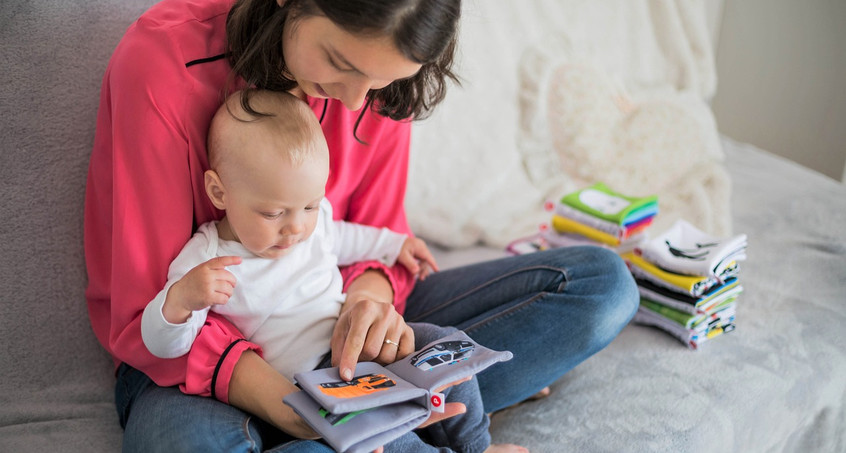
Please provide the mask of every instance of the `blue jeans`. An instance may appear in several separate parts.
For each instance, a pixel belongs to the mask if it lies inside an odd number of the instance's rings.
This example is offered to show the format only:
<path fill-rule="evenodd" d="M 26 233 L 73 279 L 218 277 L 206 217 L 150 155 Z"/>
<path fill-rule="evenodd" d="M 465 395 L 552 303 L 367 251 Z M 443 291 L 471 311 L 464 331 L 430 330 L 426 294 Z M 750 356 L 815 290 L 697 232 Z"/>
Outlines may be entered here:
<path fill-rule="evenodd" d="M 163 388 L 158 386 L 143 373 L 124 364 L 119 368 L 115 396 L 121 425 L 124 429 L 123 450 L 127 452 L 295 452 L 299 453 L 332 452 L 332 448 L 320 441 L 300 440 L 292 437 L 256 417 L 213 399 L 184 394 L 176 387 Z M 482 452 L 490 445 L 489 420 L 484 410 L 476 378 L 443 391 L 447 402 L 463 402 L 468 409 L 465 413 L 425 428 L 410 432 L 384 446 L 385 453 L 424 452 Z M 416 349 L 452 333 L 455 329 L 420 323 L 409 323 L 414 330 Z M 318 367 L 330 366 L 328 357 Z"/>
<path fill-rule="evenodd" d="M 328 453 L 333 451 L 329 446 L 316 441 L 297 441 L 258 418 L 214 399 L 184 394 L 176 387 L 159 387 L 143 373 L 123 363 L 119 368 L 115 390 L 115 399 L 121 425 L 124 429 L 123 452 L 249 452 L 270 451 L 279 452 Z M 268 445 L 277 447 L 272 450 L 266 450 Z"/>
<path fill-rule="evenodd" d="M 450 389 L 447 400 L 466 402 L 468 413 L 404 436 L 385 446 L 386 451 L 474 451 L 487 443 L 487 420 L 483 415 L 526 399 L 610 343 L 635 313 L 638 303 L 636 285 L 622 260 L 612 252 L 596 247 L 573 247 L 502 259 L 439 272 L 418 283 L 409 298 L 405 315 L 408 322 L 423 322 L 460 328 L 482 345 L 498 350 L 510 350 L 514 355 L 513 360 L 494 365 L 478 375 L 477 379 Z M 331 448 L 318 441 L 296 440 L 255 417 L 212 399 L 183 394 L 176 388 L 159 388 L 143 373 L 124 365 L 119 370 L 116 388 L 116 404 L 125 433 L 123 450 L 142 452 L 215 451 L 332 452 Z M 414 325 L 417 346 L 444 335 L 437 331 L 426 334 Z M 456 439 L 470 439 L 469 445 L 454 445 Z"/>
<path fill-rule="evenodd" d="M 599 247 L 586 246 L 556 249 L 486 262 L 435 273 L 416 285 L 408 300 L 405 317 L 408 322 L 426 322 L 444 326 L 454 326 L 464 331 L 478 343 L 495 350 L 510 350 L 514 355 L 513 360 L 490 367 L 477 375 L 486 412 L 493 412 L 524 400 L 555 381 L 577 365 L 609 344 L 636 313 L 639 301 L 636 285 L 624 262 L 614 253 Z"/>

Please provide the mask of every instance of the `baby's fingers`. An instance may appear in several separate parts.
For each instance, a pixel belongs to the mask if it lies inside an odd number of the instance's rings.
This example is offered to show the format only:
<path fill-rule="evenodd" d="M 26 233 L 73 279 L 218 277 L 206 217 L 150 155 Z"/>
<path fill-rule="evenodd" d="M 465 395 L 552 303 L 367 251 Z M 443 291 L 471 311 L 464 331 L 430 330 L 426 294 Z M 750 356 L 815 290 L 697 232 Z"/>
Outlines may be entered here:
<path fill-rule="evenodd" d="M 438 271 L 439 269 L 435 259 L 428 248 L 421 239 L 418 246 L 417 246 L 414 251 L 415 258 L 429 265 L 433 271 Z"/>
<path fill-rule="evenodd" d="M 225 305 L 231 299 L 231 295 L 224 292 L 216 292 L 209 296 L 208 300 L 209 306 L 214 305 Z"/>
<path fill-rule="evenodd" d="M 206 261 L 206 264 L 209 268 L 217 270 L 223 269 L 227 266 L 229 266 L 241 264 L 243 258 L 236 256 L 219 256 Z"/>
<path fill-rule="evenodd" d="M 235 287 L 237 283 L 237 279 L 233 273 L 227 270 L 216 270 L 214 274 L 214 278 L 217 283 L 222 283 L 227 285 L 230 287 Z"/>
<path fill-rule="evenodd" d="M 419 273 L 419 279 L 422 281 L 426 279 L 433 271 L 431 267 L 428 264 L 424 263 L 421 267 L 421 269 Z"/>
<path fill-rule="evenodd" d="M 216 294 L 220 294 L 224 295 L 227 299 L 232 296 L 235 286 L 235 278 L 230 273 L 227 279 L 219 279 L 214 283 L 213 289 Z"/>
<path fill-rule="evenodd" d="M 420 272 L 420 266 L 417 260 L 413 254 L 410 250 L 403 250 L 398 257 L 397 261 L 405 267 L 411 274 L 416 275 Z"/>

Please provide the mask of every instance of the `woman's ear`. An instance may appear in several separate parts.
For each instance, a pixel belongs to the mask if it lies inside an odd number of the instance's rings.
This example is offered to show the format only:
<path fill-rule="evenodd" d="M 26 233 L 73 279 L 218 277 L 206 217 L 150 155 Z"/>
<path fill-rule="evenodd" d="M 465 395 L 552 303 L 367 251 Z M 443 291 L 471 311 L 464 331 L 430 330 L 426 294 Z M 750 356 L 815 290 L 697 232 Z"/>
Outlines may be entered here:
<path fill-rule="evenodd" d="M 207 170 L 204 175 L 204 182 L 207 195 L 216 208 L 222 210 L 226 210 L 225 201 L 225 188 L 216 171 L 212 170 Z"/>

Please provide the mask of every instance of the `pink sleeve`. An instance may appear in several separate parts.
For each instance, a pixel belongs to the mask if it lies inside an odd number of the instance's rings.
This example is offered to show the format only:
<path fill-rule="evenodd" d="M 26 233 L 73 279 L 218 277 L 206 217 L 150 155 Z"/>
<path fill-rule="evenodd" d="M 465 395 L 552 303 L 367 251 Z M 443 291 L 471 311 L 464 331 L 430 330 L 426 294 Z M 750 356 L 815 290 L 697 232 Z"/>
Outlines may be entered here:
<path fill-rule="evenodd" d="M 381 227 L 386 227 L 396 232 L 411 235 L 404 208 L 404 202 L 407 179 L 411 126 L 410 122 L 399 122 L 384 118 L 373 119 L 369 124 L 378 128 L 378 135 L 372 133 L 372 129 L 363 131 L 361 135 L 370 143 L 364 152 L 373 153 L 368 166 L 356 188 L 348 200 L 347 217 L 343 220 Z M 414 278 L 404 267 L 398 264 L 392 267 L 388 267 L 376 261 L 370 261 L 355 264 L 341 269 L 347 286 L 365 270 L 373 268 L 382 270 L 387 276 L 394 290 L 394 304 L 400 314 L 404 312 L 407 298 L 414 286 Z"/>
<path fill-rule="evenodd" d="M 149 353 L 143 343 L 140 328 L 141 316 L 146 305 L 165 284 L 169 264 L 192 234 L 197 197 L 195 180 L 203 171 L 192 165 L 187 137 L 180 121 L 191 87 L 182 73 L 185 64 L 178 62 L 171 42 L 156 42 L 149 36 L 134 39 L 131 28 L 113 56 L 103 82 L 94 148 L 91 157 L 87 185 L 85 215 L 85 249 L 89 283 L 86 293 L 92 326 L 99 340 L 118 362 L 124 362 L 142 371 L 161 386 L 180 385 L 184 392 L 215 397 L 226 402 L 232 369 L 243 350 L 258 348 L 244 340 L 238 330 L 219 315 L 210 314 L 190 353 L 177 359 L 160 359 Z M 156 65 L 139 63 L 156 61 Z"/>

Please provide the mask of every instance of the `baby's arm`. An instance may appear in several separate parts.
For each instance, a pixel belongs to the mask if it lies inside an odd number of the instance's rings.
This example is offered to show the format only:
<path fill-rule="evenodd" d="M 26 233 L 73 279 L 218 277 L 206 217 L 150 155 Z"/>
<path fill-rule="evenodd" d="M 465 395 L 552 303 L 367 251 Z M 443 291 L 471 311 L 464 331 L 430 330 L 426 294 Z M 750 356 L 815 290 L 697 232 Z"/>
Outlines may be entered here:
<path fill-rule="evenodd" d="M 353 262 L 369 260 L 378 260 L 389 266 L 399 263 L 415 276 L 424 279 L 433 271 L 438 271 L 437 263 L 423 240 L 403 234 L 397 233 L 385 228 L 379 228 L 342 221 L 334 221 L 335 241 L 334 251 L 338 256 L 340 265 L 349 264 Z"/>
<path fill-rule="evenodd" d="M 197 335 L 204 322 L 209 307 L 227 303 L 235 285 L 235 276 L 224 267 L 240 264 L 242 258 L 230 256 L 212 258 L 193 267 L 187 272 L 183 271 L 187 266 L 179 266 L 182 255 L 171 265 L 168 285 L 147 305 L 144 311 L 141 324 L 142 338 L 147 349 L 154 355 L 161 358 L 173 358 L 182 356 L 190 350 Z"/>
<path fill-rule="evenodd" d="M 172 285 L 167 293 L 162 309 L 162 313 L 166 321 L 172 324 L 180 324 L 186 322 L 194 311 L 203 310 L 214 305 L 221 305 L 227 303 L 232 294 L 236 281 L 234 275 L 224 268 L 228 266 L 241 264 L 241 258 L 236 256 L 223 256 L 211 259 L 196 266 Z"/>

